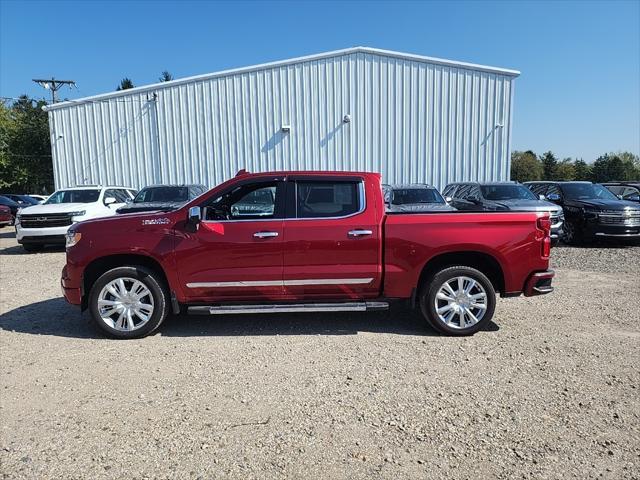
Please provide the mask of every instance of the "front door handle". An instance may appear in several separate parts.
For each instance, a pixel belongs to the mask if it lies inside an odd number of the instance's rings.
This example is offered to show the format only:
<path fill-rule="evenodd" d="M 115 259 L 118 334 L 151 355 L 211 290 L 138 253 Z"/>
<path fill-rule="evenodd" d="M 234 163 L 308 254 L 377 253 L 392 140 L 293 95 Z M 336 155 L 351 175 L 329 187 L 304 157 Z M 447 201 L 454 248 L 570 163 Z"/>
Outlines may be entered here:
<path fill-rule="evenodd" d="M 254 232 L 253 236 L 257 238 L 265 238 L 276 237 L 280 234 L 277 233 L 279 232 L 265 231 Z"/>
<path fill-rule="evenodd" d="M 372 230 L 356 229 L 357 230 L 352 230 L 348 232 L 348 235 L 352 237 L 357 237 L 371 235 L 373 234 Z"/>

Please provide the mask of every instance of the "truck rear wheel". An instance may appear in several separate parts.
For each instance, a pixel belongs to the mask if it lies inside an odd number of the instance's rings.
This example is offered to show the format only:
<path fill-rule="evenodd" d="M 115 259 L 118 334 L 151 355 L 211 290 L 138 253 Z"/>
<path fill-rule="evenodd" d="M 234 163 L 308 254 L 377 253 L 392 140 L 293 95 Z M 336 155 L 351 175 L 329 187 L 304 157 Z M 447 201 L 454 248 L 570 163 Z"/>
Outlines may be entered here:
<path fill-rule="evenodd" d="M 481 271 L 465 266 L 452 266 L 438 272 L 423 285 L 420 294 L 420 308 L 423 315 L 428 322 L 435 330 L 448 335 L 460 336 L 473 334 L 484 327 L 492 318 L 495 310 L 496 296 L 492 283 Z"/>
<path fill-rule="evenodd" d="M 118 267 L 108 271 L 98 278 L 91 290 L 88 302 L 92 322 L 100 329 L 108 335 L 114 338 L 127 339 L 144 337 L 158 328 L 165 318 L 168 312 L 167 294 L 162 281 L 158 274 L 149 269 L 139 266 L 133 267 Z"/>

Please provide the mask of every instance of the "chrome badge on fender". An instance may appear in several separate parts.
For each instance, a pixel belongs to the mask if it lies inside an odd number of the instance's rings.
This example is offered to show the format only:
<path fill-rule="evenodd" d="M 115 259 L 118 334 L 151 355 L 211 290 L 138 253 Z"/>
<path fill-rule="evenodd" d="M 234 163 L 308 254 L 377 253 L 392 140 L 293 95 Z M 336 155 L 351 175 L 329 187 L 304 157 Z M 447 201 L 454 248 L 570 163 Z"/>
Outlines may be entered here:
<path fill-rule="evenodd" d="M 142 220 L 142 225 L 165 225 L 170 223 L 170 220 L 167 218 L 160 218 L 156 219 L 148 219 Z"/>

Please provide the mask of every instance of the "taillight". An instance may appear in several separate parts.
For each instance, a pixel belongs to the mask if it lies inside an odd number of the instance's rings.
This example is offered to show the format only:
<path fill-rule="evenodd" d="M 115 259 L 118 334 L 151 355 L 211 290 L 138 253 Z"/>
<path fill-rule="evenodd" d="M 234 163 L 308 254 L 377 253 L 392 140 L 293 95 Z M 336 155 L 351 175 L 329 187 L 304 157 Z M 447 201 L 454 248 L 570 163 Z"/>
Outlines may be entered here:
<path fill-rule="evenodd" d="M 536 235 L 536 239 L 542 240 L 541 255 L 546 258 L 550 256 L 551 242 L 550 234 L 551 230 L 551 221 L 549 217 L 542 217 L 537 219 L 537 228 L 541 235 Z"/>

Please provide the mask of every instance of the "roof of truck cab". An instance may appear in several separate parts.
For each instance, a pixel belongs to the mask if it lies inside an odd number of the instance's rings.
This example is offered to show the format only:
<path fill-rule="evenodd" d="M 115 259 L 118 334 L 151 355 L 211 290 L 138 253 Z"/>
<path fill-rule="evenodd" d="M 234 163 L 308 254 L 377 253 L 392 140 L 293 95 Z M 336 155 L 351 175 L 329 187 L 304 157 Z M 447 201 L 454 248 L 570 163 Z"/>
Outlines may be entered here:
<path fill-rule="evenodd" d="M 329 171 L 310 170 L 306 171 L 279 171 L 261 172 L 253 173 L 249 172 L 237 174 L 235 178 L 256 177 L 283 176 L 338 176 L 342 177 L 365 176 L 375 176 L 379 177 L 381 173 L 372 172 L 350 171 Z"/>
<path fill-rule="evenodd" d="M 383 187 L 395 190 L 396 189 L 435 189 L 435 187 L 431 185 L 427 184 L 419 183 L 412 183 L 410 184 L 387 184 L 383 185 Z"/>

